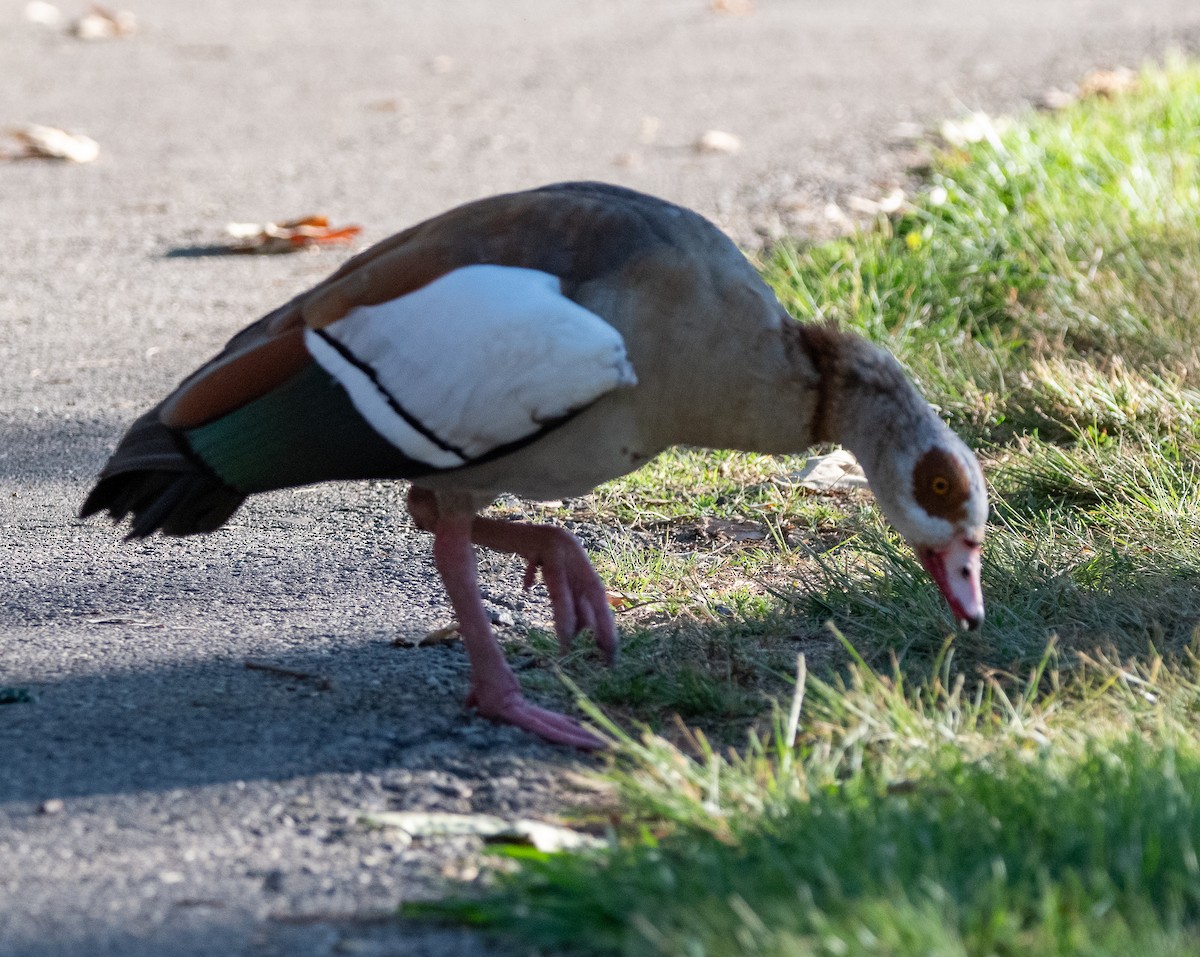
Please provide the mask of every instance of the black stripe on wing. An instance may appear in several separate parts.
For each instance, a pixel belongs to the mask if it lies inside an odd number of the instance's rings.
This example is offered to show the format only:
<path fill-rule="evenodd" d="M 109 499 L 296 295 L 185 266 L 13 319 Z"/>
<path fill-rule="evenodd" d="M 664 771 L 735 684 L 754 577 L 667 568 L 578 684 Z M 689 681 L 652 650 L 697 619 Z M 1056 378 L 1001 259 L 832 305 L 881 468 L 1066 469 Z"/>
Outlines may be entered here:
<path fill-rule="evenodd" d="M 372 366 L 361 359 L 322 328 L 313 331 L 347 361 L 366 375 L 394 412 L 413 429 L 442 450 L 458 456 L 467 464 L 473 460 L 463 449 L 443 439 L 407 410 L 403 405 L 383 384 Z"/>

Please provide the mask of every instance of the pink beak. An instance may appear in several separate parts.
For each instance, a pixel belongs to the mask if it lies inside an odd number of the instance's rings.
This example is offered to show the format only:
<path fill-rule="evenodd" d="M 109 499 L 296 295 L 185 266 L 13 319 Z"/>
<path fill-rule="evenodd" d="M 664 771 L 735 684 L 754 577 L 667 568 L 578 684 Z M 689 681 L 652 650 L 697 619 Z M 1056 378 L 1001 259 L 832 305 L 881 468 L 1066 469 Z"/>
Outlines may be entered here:
<path fill-rule="evenodd" d="M 957 539 L 941 550 L 925 549 L 918 553 L 919 558 L 950 606 L 952 612 L 962 625 L 969 629 L 978 628 L 985 616 L 981 586 L 981 548 L 979 543 L 964 539 Z"/>

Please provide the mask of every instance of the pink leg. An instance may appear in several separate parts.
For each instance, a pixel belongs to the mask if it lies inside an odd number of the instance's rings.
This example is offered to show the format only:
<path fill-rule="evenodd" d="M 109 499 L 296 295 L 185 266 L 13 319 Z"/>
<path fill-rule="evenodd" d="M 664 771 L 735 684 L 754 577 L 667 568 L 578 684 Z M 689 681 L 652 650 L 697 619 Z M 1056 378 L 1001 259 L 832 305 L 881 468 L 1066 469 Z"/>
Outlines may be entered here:
<path fill-rule="evenodd" d="M 490 549 L 518 554 L 527 561 L 524 586 L 531 587 L 540 568 L 551 601 L 560 648 L 565 655 L 570 649 L 571 641 L 582 629 L 590 630 L 609 663 L 616 659 L 618 642 L 614 619 L 605 587 L 577 539 L 565 530 L 553 527 L 476 518 L 472 530 L 472 541 Z"/>
<path fill-rule="evenodd" d="M 552 604 L 556 630 L 562 652 L 568 653 L 572 639 L 583 629 L 590 630 L 609 663 L 616 659 L 618 641 L 614 619 L 603 582 L 596 573 L 578 540 L 567 531 L 552 527 L 487 519 L 475 517 L 471 530 L 471 538 L 474 543 L 490 549 L 519 555 L 527 561 L 525 588 L 531 586 L 540 567 Z M 437 525 L 439 514 L 435 496 L 428 491 L 412 488 L 409 497 L 409 509 L 419 527 L 432 531 Z"/>
<path fill-rule="evenodd" d="M 551 742 L 586 749 L 603 747 L 604 743 L 568 717 L 533 705 L 524 699 L 517 680 L 495 638 L 478 590 L 477 565 L 471 541 L 473 514 L 447 515 L 438 515 L 434 535 L 434 557 L 456 615 L 472 670 L 472 686 L 467 701 L 486 717 L 499 722 L 511 724 L 536 734 Z"/>

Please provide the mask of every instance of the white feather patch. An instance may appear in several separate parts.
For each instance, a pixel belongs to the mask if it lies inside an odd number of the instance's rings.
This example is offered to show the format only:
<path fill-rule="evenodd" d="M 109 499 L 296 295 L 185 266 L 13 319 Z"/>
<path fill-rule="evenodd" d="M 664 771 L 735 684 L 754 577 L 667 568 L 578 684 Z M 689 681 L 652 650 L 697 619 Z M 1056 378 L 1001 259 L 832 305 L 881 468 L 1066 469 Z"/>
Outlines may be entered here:
<path fill-rule="evenodd" d="M 615 388 L 637 384 L 621 335 L 603 319 L 562 295 L 559 277 L 541 271 L 493 265 L 471 265 L 448 273 L 410 294 L 373 306 L 358 307 L 324 329 L 305 331 L 306 346 L 317 362 L 343 385 L 358 412 L 380 434 L 408 456 L 441 469 L 460 466 L 500 446 L 531 436 L 548 423 L 584 406 Z"/>

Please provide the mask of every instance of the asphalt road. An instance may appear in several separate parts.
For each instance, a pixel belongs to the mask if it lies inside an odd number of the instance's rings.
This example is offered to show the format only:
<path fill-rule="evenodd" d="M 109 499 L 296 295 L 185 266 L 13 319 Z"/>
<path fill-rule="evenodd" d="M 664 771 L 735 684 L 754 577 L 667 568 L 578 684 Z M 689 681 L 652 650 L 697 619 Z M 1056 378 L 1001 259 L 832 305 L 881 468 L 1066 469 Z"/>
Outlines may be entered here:
<path fill-rule="evenodd" d="M 31 690 L 35 701 L 0 706 L 0 955 L 30 957 L 497 953 L 471 935 L 371 919 L 403 901 L 428 897 L 475 852 L 470 842 L 404 842 L 357 824 L 362 810 L 418 809 L 551 815 L 566 799 L 563 771 L 587 761 L 464 713 L 465 665 L 459 647 L 394 648 L 392 638 L 420 636 L 450 620 L 422 537 L 401 512 L 403 489 L 384 483 L 322 487 L 266 496 L 247 505 L 227 529 L 206 539 L 124 545 L 110 527 L 73 518 L 91 478 L 129 421 L 243 325 L 334 268 L 342 252 L 259 258 L 204 255 L 227 220 L 271 220 L 315 212 L 364 227 L 361 246 L 448 206 L 493 192 L 578 177 L 618 181 L 699 208 L 750 247 L 780 233 L 824 229 L 827 202 L 882 192 L 902 179 L 909 143 L 896 132 L 901 124 L 926 124 L 970 108 L 1009 111 L 1097 66 L 1131 65 L 1200 43 L 1200 7 L 1192 0 L 1014 0 L 1004 3 L 761 0 L 747 17 L 711 12 L 706 0 L 507 0 L 276 0 L 143 1 L 135 37 L 87 44 L 24 19 L 24 0 L 0 0 L 0 128 L 32 121 L 83 131 L 100 143 L 101 158 L 86 167 L 36 161 L 0 162 L 0 685 Z M 486 562 L 487 597 L 521 623 L 545 621 L 544 601 L 519 594 L 520 569 L 505 561 Z M 703 154 L 692 145 L 708 129 L 736 135 L 740 152 Z M 246 667 L 247 659 L 314 676 L 306 679 Z"/>

